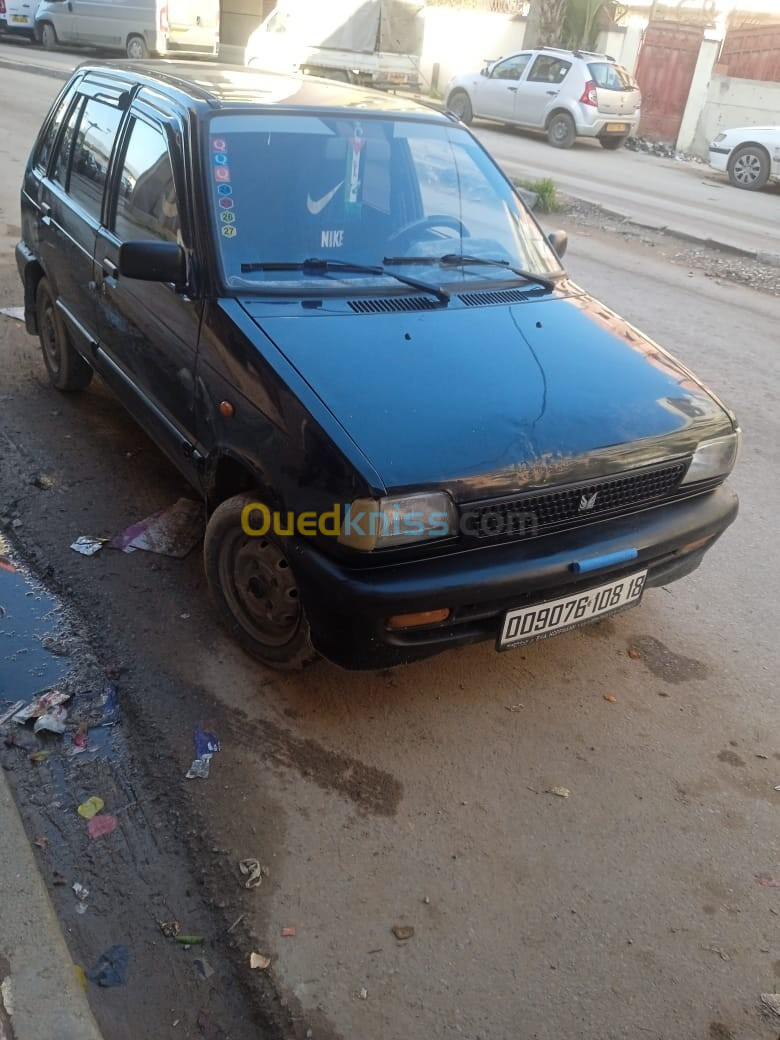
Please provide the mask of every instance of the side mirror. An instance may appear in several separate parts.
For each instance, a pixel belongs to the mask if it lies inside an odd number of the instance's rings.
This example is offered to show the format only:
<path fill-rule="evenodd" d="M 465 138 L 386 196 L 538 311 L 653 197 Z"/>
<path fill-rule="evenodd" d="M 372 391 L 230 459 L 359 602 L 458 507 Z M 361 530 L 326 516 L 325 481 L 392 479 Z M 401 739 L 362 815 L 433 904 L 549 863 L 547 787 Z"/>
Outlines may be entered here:
<path fill-rule="evenodd" d="M 479 74 L 483 77 L 487 77 L 489 73 L 489 66 L 486 65 L 481 69 Z"/>
<path fill-rule="evenodd" d="M 562 230 L 558 230 L 548 234 L 548 241 L 559 258 L 563 258 L 567 250 L 568 244 L 568 235 L 566 231 Z"/>
<path fill-rule="evenodd" d="M 119 248 L 119 273 L 124 277 L 156 282 L 173 283 L 178 286 L 186 281 L 186 265 L 184 251 L 181 246 L 173 242 L 140 240 L 124 242 Z"/>

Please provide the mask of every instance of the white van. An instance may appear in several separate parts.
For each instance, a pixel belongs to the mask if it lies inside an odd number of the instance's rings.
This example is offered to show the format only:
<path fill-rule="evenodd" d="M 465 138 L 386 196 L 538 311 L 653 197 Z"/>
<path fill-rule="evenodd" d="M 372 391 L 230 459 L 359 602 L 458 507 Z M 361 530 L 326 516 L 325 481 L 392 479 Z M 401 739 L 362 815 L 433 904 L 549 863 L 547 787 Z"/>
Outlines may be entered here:
<path fill-rule="evenodd" d="M 8 0 L 5 4 L 5 28 L 7 32 L 33 38 L 35 25 L 35 16 L 40 0 Z"/>
<path fill-rule="evenodd" d="M 163 56 L 197 55 L 216 56 L 218 50 L 220 7 L 219 0 L 42 0 L 35 16 L 36 38 L 49 50 L 60 44 L 67 46 L 89 46 L 122 51 L 130 58 L 141 59 L 150 55 Z"/>

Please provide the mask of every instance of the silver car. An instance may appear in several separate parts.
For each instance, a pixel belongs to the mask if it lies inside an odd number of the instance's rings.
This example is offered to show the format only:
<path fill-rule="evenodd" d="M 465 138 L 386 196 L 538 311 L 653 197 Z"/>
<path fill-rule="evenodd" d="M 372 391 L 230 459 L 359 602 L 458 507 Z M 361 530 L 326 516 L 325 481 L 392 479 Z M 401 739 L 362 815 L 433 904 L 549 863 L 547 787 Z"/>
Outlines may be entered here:
<path fill-rule="evenodd" d="M 455 76 L 448 85 L 445 94 L 447 108 L 467 125 L 475 117 L 495 120 L 523 128 L 546 131 L 549 143 L 558 148 L 570 148 L 578 136 L 597 138 L 604 148 L 617 150 L 637 129 L 640 116 L 641 93 L 633 76 L 608 55 L 551 48 L 529 50 L 491 62 L 480 71 Z"/>

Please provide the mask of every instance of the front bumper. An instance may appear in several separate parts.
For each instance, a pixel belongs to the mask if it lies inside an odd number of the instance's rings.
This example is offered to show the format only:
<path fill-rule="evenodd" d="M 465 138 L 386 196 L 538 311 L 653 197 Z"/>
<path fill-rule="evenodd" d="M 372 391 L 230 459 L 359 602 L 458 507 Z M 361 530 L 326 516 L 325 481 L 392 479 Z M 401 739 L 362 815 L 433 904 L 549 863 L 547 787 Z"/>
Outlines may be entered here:
<path fill-rule="evenodd" d="M 728 162 L 732 148 L 710 145 L 708 162 L 710 167 L 720 172 L 728 172 Z"/>
<path fill-rule="evenodd" d="M 739 500 L 729 488 L 722 486 L 711 492 L 628 516 L 537 539 L 461 551 L 427 559 L 351 569 L 321 553 L 311 542 L 295 541 L 289 556 L 296 572 L 315 647 L 325 657 L 346 669 L 370 669 L 395 666 L 427 657 L 453 646 L 498 638 L 504 611 L 583 589 L 647 568 L 646 587 L 664 585 L 695 570 L 709 546 L 736 518 Z M 424 628 L 388 632 L 385 619 L 393 615 L 447 608 L 453 612 L 449 621 Z M 639 555 L 630 564 L 604 568 L 586 575 L 575 575 L 570 567 L 575 560 L 616 552 L 635 547 Z M 682 553 L 684 546 L 708 537 L 706 546 Z"/>

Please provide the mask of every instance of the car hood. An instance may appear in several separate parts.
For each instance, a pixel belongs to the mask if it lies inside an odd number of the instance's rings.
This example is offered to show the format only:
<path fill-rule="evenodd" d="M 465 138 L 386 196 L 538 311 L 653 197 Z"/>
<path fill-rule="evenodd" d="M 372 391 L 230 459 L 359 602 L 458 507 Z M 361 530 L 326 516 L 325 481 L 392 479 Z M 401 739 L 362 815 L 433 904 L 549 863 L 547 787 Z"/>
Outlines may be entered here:
<path fill-rule="evenodd" d="M 339 300 L 281 316 L 257 298 L 242 305 L 313 390 L 367 458 L 390 493 L 417 488 L 443 487 L 462 502 L 544 485 L 591 478 L 689 453 L 702 437 L 732 428 L 724 408 L 682 365 L 612 311 L 585 293 L 574 293 L 506 306 L 467 306 L 457 297 L 449 308 L 408 313 L 346 314 Z"/>

